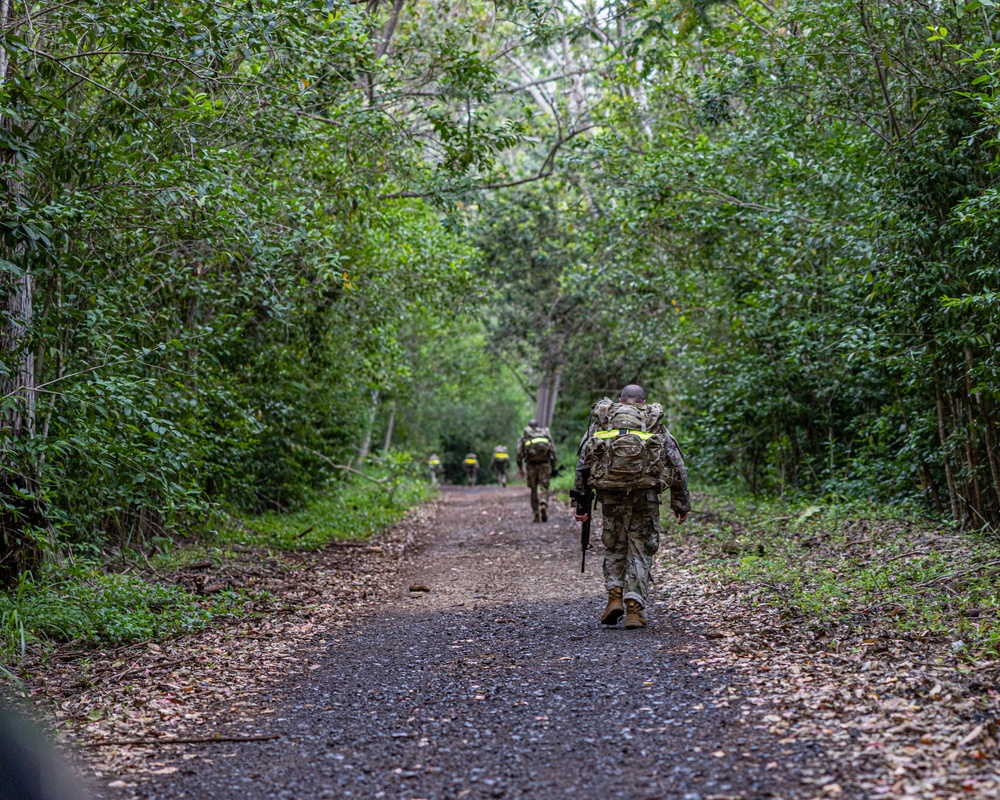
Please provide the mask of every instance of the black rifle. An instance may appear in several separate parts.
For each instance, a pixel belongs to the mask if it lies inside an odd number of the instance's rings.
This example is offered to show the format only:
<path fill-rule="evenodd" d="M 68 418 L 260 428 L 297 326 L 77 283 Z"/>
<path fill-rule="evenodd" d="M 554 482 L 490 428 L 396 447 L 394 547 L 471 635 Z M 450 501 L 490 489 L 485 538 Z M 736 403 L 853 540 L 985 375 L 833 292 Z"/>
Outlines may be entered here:
<path fill-rule="evenodd" d="M 570 498 L 575 502 L 577 515 L 586 516 L 586 520 L 582 523 L 581 534 L 581 573 L 585 572 L 586 550 L 591 549 L 590 540 L 590 533 L 595 493 L 587 484 L 590 469 L 580 470 L 582 476 L 584 488 L 580 491 L 570 490 Z"/>

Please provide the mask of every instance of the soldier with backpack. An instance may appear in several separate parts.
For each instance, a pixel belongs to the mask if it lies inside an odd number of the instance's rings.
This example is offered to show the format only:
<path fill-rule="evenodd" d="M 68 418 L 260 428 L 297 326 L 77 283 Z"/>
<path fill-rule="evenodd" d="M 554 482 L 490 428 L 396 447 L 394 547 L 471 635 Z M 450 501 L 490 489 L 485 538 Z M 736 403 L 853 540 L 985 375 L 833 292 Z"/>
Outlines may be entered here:
<path fill-rule="evenodd" d="M 604 522 L 602 540 L 606 549 L 603 571 L 609 601 L 600 621 L 605 625 L 615 625 L 624 614 L 626 629 L 643 627 L 647 624 L 642 612 L 646 605 L 653 557 L 659 545 L 659 494 L 669 486 L 671 495 L 671 508 L 679 524 L 686 520 L 691 507 L 686 471 L 679 445 L 662 422 L 663 408 L 658 404 L 646 404 L 644 390 L 635 384 L 623 388 L 618 403 L 606 398 L 593 406 L 590 426 L 580 445 L 575 484 L 575 491 L 593 488 L 602 507 Z M 589 516 L 575 511 L 574 516 L 581 523 Z"/>
<path fill-rule="evenodd" d="M 531 505 L 534 522 L 546 522 L 550 479 L 557 464 L 556 451 L 548 428 L 539 426 L 537 420 L 532 419 L 517 444 L 516 457 L 519 473 L 523 478 L 527 472 L 527 483 L 531 493 Z"/>
<path fill-rule="evenodd" d="M 477 457 L 475 453 L 468 453 L 463 461 L 462 466 L 466 476 L 469 486 L 475 487 L 479 469 L 479 465 Z"/>
<path fill-rule="evenodd" d="M 505 488 L 507 477 L 507 472 L 509 465 L 509 456 L 506 446 L 502 445 L 498 445 L 494 448 L 491 467 L 497 481 L 501 488 Z"/>
<path fill-rule="evenodd" d="M 432 453 L 428 459 L 427 466 L 430 473 L 431 483 L 433 485 L 437 485 L 443 472 L 443 467 L 440 458 L 436 453 Z"/>

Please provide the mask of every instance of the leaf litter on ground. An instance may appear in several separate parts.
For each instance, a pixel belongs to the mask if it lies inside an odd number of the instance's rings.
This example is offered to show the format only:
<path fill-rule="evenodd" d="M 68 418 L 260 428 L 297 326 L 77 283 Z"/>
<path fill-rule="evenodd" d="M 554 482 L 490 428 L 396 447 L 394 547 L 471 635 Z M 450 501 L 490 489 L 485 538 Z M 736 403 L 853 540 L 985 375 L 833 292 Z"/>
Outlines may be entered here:
<path fill-rule="evenodd" d="M 309 553 L 279 552 L 242 546 L 224 560 L 187 563 L 172 571 L 156 572 L 157 579 L 175 583 L 195 592 L 207 592 L 211 586 L 250 582 L 265 601 L 258 601 L 251 617 L 219 618 L 202 631 L 155 642 L 145 642 L 111 649 L 71 645 L 23 660 L 19 666 L 19 693 L 36 707 L 85 772 L 111 788 L 132 787 L 155 776 L 177 772 L 177 759 L 213 758 L 201 742 L 239 738 L 250 741 L 274 737 L 271 721 L 279 709 L 265 707 L 264 699 L 275 685 L 289 682 L 291 676 L 321 669 L 322 652 L 344 638 L 393 591 L 392 583 L 408 542 L 434 521 L 437 505 L 426 502 L 374 540 L 336 541 Z M 172 739 L 196 740 L 170 745 Z"/>
<path fill-rule="evenodd" d="M 946 594 L 970 589 L 935 577 L 908 576 L 904 567 L 931 552 L 949 554 L 941 575 L 957 577 L 974 570 L 986 583 L 995 579 L 998 570 L 972 537 L 889 520 L 867 519 L 844 522 L 839 541 L 867 540 L 862 557 L 855 548 L 842 549 L 815 508 L 808 514 L 809 526 L 775 526 L 738 516 L 732 519 L 710 513 L 685 529 L 671 528 L 676 535 L 661 548 L 657 608 L 703 628 L 704 645 L 690 655 L 697 670 L 734 670 L 745 684 L 745 696 L 738 699 L 742 719 L 776 737 L 778 745 L 810 741 L 823 751 L 829 769 L 804 779 L 816 787 L 816 797 L 852 796 L 898 798 L 1000 797 L 1000 767 L 997 744 L 1000 715 L 1000 661 L 978 628 L 962 637 L 947 630 L 959 626 L 960 607 L 950 608 L 938 598 L 926 598 L 938 611 L 933 627 L 920 628 L 921 616 L 889 596 L 932 587 Z M 830 570 L 856 571 L 892 560 L 894 577 L 871 596 L 843 578 L 844 602 L 816 608 L 802 602 L 802 594 L 831 580 Z M 781 569 L 763 569 L 759 563 L 773 554 Z M 826 538 L 828 547 L 816 548 L 814 538 Z M 735 698 L 720 697 L 714 703 L 738 702 Z M 995 610 L 982 624 L 996 623 Z"/>

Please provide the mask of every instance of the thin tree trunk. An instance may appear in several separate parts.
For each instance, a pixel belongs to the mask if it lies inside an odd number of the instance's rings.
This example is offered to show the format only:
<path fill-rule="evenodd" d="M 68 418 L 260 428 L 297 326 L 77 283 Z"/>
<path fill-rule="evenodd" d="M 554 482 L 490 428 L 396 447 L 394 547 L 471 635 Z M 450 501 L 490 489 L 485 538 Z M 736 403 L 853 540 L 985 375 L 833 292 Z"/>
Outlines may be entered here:
<path fill-rule="evenodd" d="M 394 430 L 396 411 L 396 403 L 394 400 L 391 404 L 387 427 L 383 444 L 383 452 L 388 452 L 391 446 Z"/>
<path fill-rule="evenodd" d="M 539 384 L 537 396 L 535 417 L 541 426 L 546 427 L 551 426 L 562 373 L 558 370 L 547 372 Z"/>
<path fill-rule="evenodd" d="M 390 17 L 383 29 L 380 42 L 376 49 L 376 58 L 379 58 L 387 52 L 399 20 L 400 13 L 405 0 L 395 0 L 393 7 L 390 13 Z"/>
<path fill-rule="evenodd" d="M 561 371 L 557 370 L 553 377 L 547 404 L 545 426 L 551 427 L 554 417 L 554 411 L 556 406 L 561 380 Z"/>
<path fill-rule="evenodd" d="M 545 375 L 540 382 L 538 388 L 536 398 L 535 418 L 540 426 L 546 426 L 546 421 L 547 411 L 549 403 L 548 399 L 550 387 L 549 380 L 549 375 Z"/>

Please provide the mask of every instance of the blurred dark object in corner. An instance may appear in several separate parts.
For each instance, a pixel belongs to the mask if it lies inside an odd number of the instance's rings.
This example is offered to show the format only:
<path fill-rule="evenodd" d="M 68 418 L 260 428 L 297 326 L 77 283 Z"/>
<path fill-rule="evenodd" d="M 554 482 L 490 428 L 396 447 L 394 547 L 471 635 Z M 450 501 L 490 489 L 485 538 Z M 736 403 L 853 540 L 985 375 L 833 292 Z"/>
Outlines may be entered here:
<path fill-rule="evenodd" d="M 74 777 L 64 760 L 36 726 L 8 708 L 0 707 L 0 800 L 86 800 L 88 794 L 82 789 L 82 781 Z"/>

